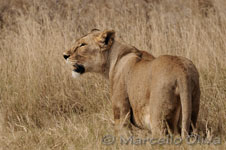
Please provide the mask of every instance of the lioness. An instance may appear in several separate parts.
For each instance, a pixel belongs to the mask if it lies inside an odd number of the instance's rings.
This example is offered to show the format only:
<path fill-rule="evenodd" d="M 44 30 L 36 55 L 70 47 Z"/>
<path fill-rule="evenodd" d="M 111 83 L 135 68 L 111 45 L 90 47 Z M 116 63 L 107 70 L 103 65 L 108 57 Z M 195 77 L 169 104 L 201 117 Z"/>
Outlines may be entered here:
<path fill-rule="evenodd" d="M 185 137 L 189 132 L 191 124 L 196 125 L 199 110 L 200 98 L 199 75 L 196 68 L 191 61 L 183 57 L 164 55 L 156 58 L 147 52 L 139 50 L 134 47 L 119 42 L 115 40 L 115 31 L 111 30 L 100 31 L 98 30 L 92 30 L 90 33 L 77 40 L 71 49 L 67 50 L 63 55 L 64 58 L 74 66 L 72 74 L 75 78 L 86 72 L 94 72 L 101 73 L 110 80 L 110 88 L 116 132 L 131 120 L 134 125 L 140 128 L 147 129 L 151 131 L 153 135 L 160 135 L 165 134 L 166 129 L 170 129 L 171 133 L 177 134 L 181 133 L 182 137 Z"/>

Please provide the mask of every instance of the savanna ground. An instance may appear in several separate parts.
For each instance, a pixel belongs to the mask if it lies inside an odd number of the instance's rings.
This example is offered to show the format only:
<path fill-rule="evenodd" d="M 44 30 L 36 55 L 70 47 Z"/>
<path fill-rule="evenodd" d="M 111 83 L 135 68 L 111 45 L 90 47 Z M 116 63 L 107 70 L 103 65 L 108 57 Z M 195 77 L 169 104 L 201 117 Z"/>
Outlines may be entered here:
<path fill-rule="evenodd" d="M 225 137 L 226 125 L 226 19 L 226 1 L 222 0 L 121 0 L 110 1 L 94 0 L 0 0 L 0 131 L 0 150 L 10 150 L 19 149 L 23 150 L 40 149 L 63 149 L 67 150 L 80 149 L 193 149 L 226 149 Z M 157 56 L 164 54 L 171 54 L 184 56 L 192 60 L 200 72 L 201 98 L 201 105 L 198 123 L 198 132 L 203 138 L 220 137 L 221 141 L 220 145 L 208 144 L 201 144 L 189 145 L 185 143 L 178 145 L 171 144 L 159 145 L 152 145 L 148 144 L 138 145 L 133 144 L 121 145 L 119 141 L 112 145 L 103 145 L 102 137 L 109 134 L 114 136 L 113 127 L 113 119 L 111 103 L 109 96 L 108 81 L 98 74 L 86 74 L 79 81 L 71 78 L 71 69 L 65 63 L 62 56 L 63 51 L 71 46 L 73 41 L 94 28 L 105 29 L 114 29 L 116 33 L 116 38 L 140 49 L 148 51 Z M 134 136 L 139 138 L 149 136 L 148 132 L 137 130 Z"/>

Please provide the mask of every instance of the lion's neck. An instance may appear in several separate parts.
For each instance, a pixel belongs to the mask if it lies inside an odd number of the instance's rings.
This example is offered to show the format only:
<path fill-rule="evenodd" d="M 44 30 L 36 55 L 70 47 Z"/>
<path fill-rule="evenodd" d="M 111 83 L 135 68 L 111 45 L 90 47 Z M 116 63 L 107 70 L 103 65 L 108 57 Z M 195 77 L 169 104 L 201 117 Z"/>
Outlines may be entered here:
<path fill-rule="evenodd" d="M 112 72 L 113 72 L 118 60 L 125 55 L 132 52 L 138 52 L 139 54 L 139 50 L 138 50 L 131 46 L 129 46 L 125 44 L 123 44 L 117 41 L 114 41 L 114 43 L 111 48 L 107 53 L 106 55 L 107 61 L 105 68 L 104 75 L 106 76 L 104 77 L 111 78 Z"/>
<path fill-rule="evenodd" d="M 116 41 L 115 40 L 113 44 L 110 49 L 111 50 L 107 50 L 105 54 L 106 62 L 103 67 L 104 68 L 103 73 L 105 77 L 109 79 L 109 73 L 114 63 L 115 62 L 117 61 L 117 57 L 119 52 L 122 47 L 123 44 L 119 43 L 121 42 Z"/>

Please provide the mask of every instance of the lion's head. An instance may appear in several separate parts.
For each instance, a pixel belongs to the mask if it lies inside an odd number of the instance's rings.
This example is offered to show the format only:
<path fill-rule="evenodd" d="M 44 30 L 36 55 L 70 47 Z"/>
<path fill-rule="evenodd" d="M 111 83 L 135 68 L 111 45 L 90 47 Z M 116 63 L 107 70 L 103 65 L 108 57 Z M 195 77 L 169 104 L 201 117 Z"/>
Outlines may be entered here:
<path fill-rule="evenodd" d="M 113 30 L 109 30 L 101 31 L 94 29 L 88 34 L 82 37 L 77 40 L 76 41 L 70 49 L 63 53 L 63 56 L 68 63 L 69 63 L 73 66 L 72 77 L 76 77 L 86 72 L 97 72 L 99 73 L 103 71 L 103 65 L 105 65 L 107 60 L 107 50 L 109 50 L 112 45 L 114 41 L 114 37 L 115 33 Z"/>

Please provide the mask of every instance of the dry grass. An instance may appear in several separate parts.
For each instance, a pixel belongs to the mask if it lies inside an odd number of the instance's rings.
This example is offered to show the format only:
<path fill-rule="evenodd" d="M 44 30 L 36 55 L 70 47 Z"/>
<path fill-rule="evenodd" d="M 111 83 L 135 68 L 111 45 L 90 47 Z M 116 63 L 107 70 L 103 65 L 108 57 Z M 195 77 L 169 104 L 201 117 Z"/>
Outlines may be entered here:
<path fill-rule="evenodd" d="M 200 0 L 202 5 L 196 1 L 170 0 L 152 0 L 141 1 L 131 0 L 119 0 L 115 1 L 93 0 L 12 0 L 8 1 L 0 0 L 0 128 L 0 150 L 13 149 L 112 149 L 186 149 L 225 149 L 226 111 L 226 14 L 226 2 L 222 0 L 207 0 L 212 4 L 206 5 L 205 0 Z M 118 40 L 124 41 L 140 49 L 147 50 L 156 56 L 166 54 L 182 55 L 191 59 L 195 64 L 200 72 L 201 90 L 202 90 L 200 115 L 198 121 L 199 133 L 205 137 L 208 131 L 212 137 L 221 137 L 221 144 L 217 146 L 213 145 L 203 145 L 197 144 L 193 146 L 183 144 L 179 146 L 175 145 L 154 146 L 146 145 L 139 146 L 133 145 L 124 146 L 119 143 L 109 146 L 101 144 L 103 135 L 113 134 L 111 101 L 109 100 L 108 81 L 99 75 L 89 74 L 84 75 L 81 80 L 75 80 L 71 78 L 70 70 L 63 60 L 62 52 L 71 45 L 72 41 L 91 30 L 93 28 L 104 29 L 108 28 L 116 30 Z M 147 131 L 137 131 L 136 135 L 141 138 Z"/>

